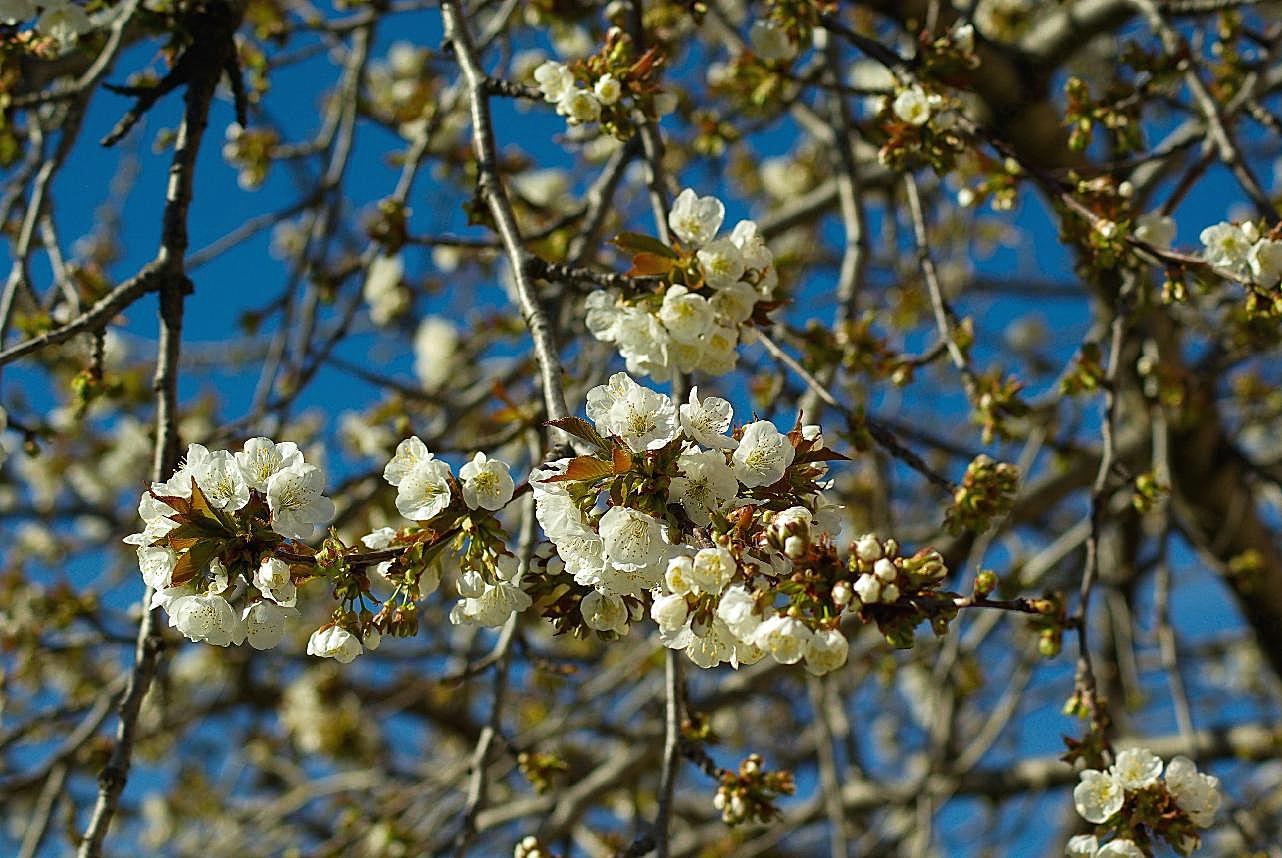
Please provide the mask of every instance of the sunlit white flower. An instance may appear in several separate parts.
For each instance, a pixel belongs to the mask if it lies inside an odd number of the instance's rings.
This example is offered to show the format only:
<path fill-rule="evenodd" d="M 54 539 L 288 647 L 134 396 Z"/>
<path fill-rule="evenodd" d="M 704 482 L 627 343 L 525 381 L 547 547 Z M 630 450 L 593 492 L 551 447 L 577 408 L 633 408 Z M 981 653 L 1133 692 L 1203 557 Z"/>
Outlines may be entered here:
<path fill-rule="evenodd" d="M 677 411 L 670 398 L 637 384 L 625 373 L 615 373 L 606 385 L 597 386 L 588 392 L 587 412 L 601 434 L 619 436 L 633 452 L 662 448 L 678 434 Z"/>
<path fill-rule="evenodd" d="M 546 101 L 552 103 L 560 102 L 575 86 L 574 76 L 566 66 L 558 62 L 550 60 L 545 62 L 536 68 L 533 75 L 538 87 Z"/>
<path fill-rule="evenodd" d="M 1097 836 L 1090 834 L 1079 834 L 1070 838 L 1065 849 L 1065 855 L 1069 858 L 1094 858 L 1099 847 Z"/>
<path fill-rule="evenodd" d="M 330 626 L 313 632 L 309 639 L 306 650 L 306 654 L 326 658 L 332 658 L 343 664 L 349 663 L 362 653 L 363 648 L 359 639 L 349 631 L 339 626 Z"/>
<path fill-rule="evenodd" d="M 1282 241 L 1266 239 L 1260 239 L 1252 247 L 1248 255 L 1248 262 L 1255 284 L 1265 287 L 1276 287 L 1282 278 Z"/>
<path fill-rule="evenodd" d="M 245 442 L 241 452 L 235 453 L 235 459 L 240 468 L 243 479 L 249 488 L 262 492 L 266 492 L 267 482 L 271 476 L 286 468 L 302 464 L 304 459 L 297 445 L 292 442 L 282 442 L 278 444 L 265 437 L 255 437 Z"/>
<path fill-rule="evenodd" d="M 599 523 L 599 533 L 602 540 L 606 558 L 611 564 L 626 569 L 640 569 L 652 567 L 661 562 L 667 555 L 670 546 L 664 541 L 662 524 L 656 519 L 645 513 L 626 507 L 616 506 L 609 509 L 602 517 Z"/>
<path fill-rule="evenodd" d="M 501 461 L 487 458 L 483 452 L 477 452 L 472 460 L 461 467 L 459 474 L 465 503 L 472 509 L 481 508 L 493 511 L 500 509 L 512 499 L 514 492 L 514 482 L 508 465 Z"/>
<path fill-rule="evenodd" d="M 171 588 L 172 584 L 172 576 L 177 560 L 177 554 L 168 548 L 138 546 L 137 553 L 139 567 L 145 583 L 156 590 Z"/>
<path fill-rule="evenodd" d="M 264 596 L 281 607 L 291 607 L 296 603 L 297 587 L 293 582 L 288 564 L 278 558 L 265 556 L 254 574 L 253 584 Z"/>
<path fill-rule="evenodd" d="M 243 634 L 231 605 L 222 596 L 193 594 L 175 598 L 166 605 L 170 625 L 193 642 L 203 642 L 218 646 L 226 646 L 237 642 L 238 633 Z"/>
<path fill-rule="evenodd" d="M 439 316 L 427 316 L 420 323 L 415 332 L 413 347 L 414 357 L 414 373 L 425 391 L 434 392 L 457 375 L 460 338 L 459 330 L 453 322 Z"/>
<path fill-rule="evenodd" d="M 723 620 L 732 634 L 741 640 L 752 641 L 762 620 L 756 611 L 754 598 L 741 586 L 735 586 L 727 589 L 721 596 L 717 609 L 717 616 Z"/>
<path fill-rule="evenodd" d="M 715 449 L 732 449 L 736 443 L 725 435 L 732 423 L 733 411 L 731 404 L 727 400 L 717 397 L 699 398 L 697 385 L 690 390 L 688 403 L 680 405 L 679 414 L 680 424 L 686 436 L 702 446 Z"/>
<path fill-rule="evenodd" d="M 1110 818 L 1120 810 L 1124 802 L 1124 791 L 1122 786 L 1112 774 L 1092 769 L 1086 769 L 1080 773 L 1079 782 L 1073 792 L 1074 804 L 1079 814 L 1089 822 L 1099 824 Z"/>
<path fill-rule="evenodd" d="M 750 220 L 740 220 L 731 232 L 730 239 L 739 249 L 745 264 L 750 269 L 762 270 L 773 266 L 773 255 L 766 244 L 757 224 Z"/>
<path fill-rule="evenodd" d="M 323 472 L 312 464 L 295 464 L 272 475 L 268 481 L 266 495 L 272 518 L 272 528 L 278 533 L 289 538 L 306 539 L 312 535 L 316 525 L 326 523 L 332 519 L 335 510 L 333 501 L 323 496 L 325 478 Z"/>
<path fill-rule="evenodd" d="M 699 294 L 691 292 L 684 286 L 677 285 L 669 288 L 665 294 L 659 312 L 659 318 L 674 341 L 687 344 L 695 343 L 710 330 L 714 322 L 714 310 L 706 298 Z"/>
<path fill-rule="evenodd" d="M 768 421 L 757 421 L 746 426 L 733 456 L 735 474 L 741 483 L 749 488 L 771 485 L 781 479 L 794 458 L 795 450 L 787 437 L 778 431 L 774 424 Z"/>
<path fill-rule="evenodd" d="M 822 675 L 837 669 L 847 662 L 849 645 L 845 636 L 837 629 L 827 629 L 814 632 L 810 638 L 805 653 L 805 670 L 815 675 Z"/>
<path fill-rule="evenodd" d="M 610 631 L 620 635 L 626 634 L 628 630 L 629 614 L 627 607 L 622 597 L 611 594 L 603 594 L 594 590 L 584 596 L 580 604 L 580 611 L 586 625 L 590 628 L 600 631 Z"/>
<path fill-rule="evenodd" d="M 694 556 L 690 574 L 690 578 L 697 591 L 715 595 L 720 593 L 737 572 L 737 564 L 732 553 L 723 547 L 701 548 Z"/>
<path fill-rule="evenodd" d="M 760 295 L 751 284 L 740 281 L 731 284 L 715 292 L 708 301 L 721 324 L 734 328 L 751 318 Z"/>
<path fill-rule="evenodd" d="M 496 584 L 487 584 L 479 597 L 462 599 L 455 605 L 450 614 L 450 622 L 456 624 L 472 624 L 493 628 L 503 625 L 513 613 L 525 610 L 532 604 L 532 599 L 515 583 L 503 581 Z"/>
<path fill-rule="evenodd" d="M 1213 822 L 1222 800 L 1219 778 L 1198 771 L 1195 764 L 1185 756 L 1175 756 L 1166 767 L 1165 782 L 1168 790 L 1179 806 L 1187 813 L 1194 824 L 1200 827 L 1209 827 Z"/>
<path fill-rule="evenodd" d="M 882 583 L 875 576 L 865 573 L 856 580 L 853 587 L 855 593 L 863 604 L 873 604 L 882 600 Z"/>
<path fill-rule="evenodd" d="M 232 512 L 240 509 L 248 503 L 251 490 L 244 480 L 241 467 L 231 453 L 221 450 L 213 453 L 192 473 L 211 507 Z"/>
<path fill-rule="evenodd" d="M 1119 838 L 1104 844 L 1095 854 L 1095 858 L 1146 858 L 1144 851 L 1130 839 Z"/>
<path fill-rule="evenodd" d="M 449 506 L 452 496 L 450 481 L 450 469 L 447 463 L 433 458 L 419 462 L 399 483 L 396 504 L 398 512 L 407 518 L 416 521 L 425 521 L 434 517 Z"/>
<path fill-rule="evenodd" d="M 1139 790 L 1157 781 L 1161 774 L 1163 766 L 1162 760 L 1146 748 L 1129 748 L 1118 753 L 1110 772 L 1123 788 L 1129 790 Z"/>
<path fill-rule="evenodd" d="M 1150 212 L 1141 215 L 1136 218 L 1134 231 L 1135 237 L 1160 248 L 1169 248 L 1174 240 L 1176 233 L 1176 223 L 1174 218 L 1155 212 Z"/>
<path fill-rule="evenodd" d="M 802 659 L 810 645 L 814 632 L 796 617 L 774 615 L 762 622 L 754 634 L 753 643 L 765 650 L 777 661 L 784 664 L 792 664 Z"/>
<path fill-rule="evenodd" d="M 746 263 L 742 252 L 731 238 L 719 238 L 707 243 L 696 252 L 707 285 L 717 289 L 724 288 L 739 281 L 746 269 Z"/>
<path fill-rule="evenodd" d="M 1205 248 L 1204 255 L 1208 262 L 1216 266 L 1241 274 L 1245 273 L 1249 267 L 1249 255 L 1254 242 L 1243 227 L 1227 222 L 1222 222 L 1201 230 L 1200 239 Z"/>
<path fill-rule="evenodd" d="M 623 93 L 622 84 L 614 75 L 607 73 L 597 80 L 594 86 L 593 91 L 597 99 L 603 105 L 609 106 L 618 102 Z"/>
<path fill-rule="evenodd" d="M 568 124 L 575 125 L 596 121 L 599 117 L 601 112 L 601 104 L 591 90 L 575 88 L 568 93 L 557 103 L 557 112 L 566 117 Z"/>
<path fill-rule="evenodd" d="M 726 462 L 724 454 L 716 450 L 711 451 L 685 452 L 679 457 L 678 464 L 681 474 L 670 481 L 669 496 L 671 501 L 681 504 L 692 521 L 699 526 L 710 525 L 712 512 L 723 512 L 737 494 L 739 486 L 734 472 Z"/>
<path fill-rule="evenodd" d="M 724 203 L 712 196 L 699 197 L 693 189 L 687 188 L 678 195 L 669 214 L 669 225 L 674 233 L 683 241 L 691 245 L 700 246 L 712 240 L 721 226 L 725 214 Z"/>
<path fill-rule="evenodd" d="M 673 633 L 686 623 L 688 608 L 685 595 L 678 593 L 669 593 L 655 599 L 651 606 L 650 615 L 662 632 Z"/>
<path fill-rule="evenodd" d="M 892 105 L 892 109 L 896 117 L 902 121 L 917 126 L 924 125 L 931 118 L 931 105 L 929 97 L 923 89 L 916 84 L 901 91 L 896 97 Z"/>
<path fill-rule="evenodd" d="M 284 607 L 269 601 L 259 601 L 247 607 L 242 616 L 247 641 L 255 650 L 265 650 L 277 646 L 284 637 L 286 617 L 298 614 L 296 609 Z"/>
<path fill-rule="evenodd" d="M 433 460 L 434 456 L 418 436 L 412 436 L 400 442 L 396 448 L 392 457 L 385 467 L 383 474 L 385 480 L 393 486 L 400 486 L 402 480 L 422 462 Z"/>

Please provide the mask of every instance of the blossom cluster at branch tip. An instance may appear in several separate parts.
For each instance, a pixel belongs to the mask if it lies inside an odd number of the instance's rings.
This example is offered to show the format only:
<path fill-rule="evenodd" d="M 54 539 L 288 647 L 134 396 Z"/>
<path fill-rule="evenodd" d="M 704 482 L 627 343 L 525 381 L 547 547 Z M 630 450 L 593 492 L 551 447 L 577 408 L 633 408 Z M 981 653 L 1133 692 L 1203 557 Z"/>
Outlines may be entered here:
<path fill-rule="evenodd" d="M 184 462 L 165 483 L 155 483 L 140 498 L 139 511 L 146 528 L 123 541 L 136 546 L 140 573 L 154 591 L 149 608 L 164 607 L 171 625 L 190 640 L 225 646 L 247 642 L 256 649 L 274 648 L 284 636 L 286 618 L 296 615 L 296 586 L 287 563 L 271 554 L 284 540 L 304 540 L 334 515 L 334 503 L 323 494 L 325 478 L 319 467 L 306 463 L 296 444 L 253 437 L 238 452 L 212 451 L 199 444 L 190 444 Z"/>
<path fill-rule="evenodd" d="M 537 517 L 557 556 L 546 565 L 587 589 L 578 605 L 584 627 L 623 636 L 642 608 L 657 625 L 661 641 L 705 669 L 721 663 L 750 664 L 768 656 L 783 664 L 803 663 L 811 673 L 824 674 L 845 664 L 849 645 L 840 625 L 843 614 L 859 614 L 862 621 L 908 594 L 936 585 L 946 571 L 936 551 L 901 559 L 896 542 L 865 535 L 852 547 L 848 561 L 839 559 L 832 543 L 841 526 L 841 508 L 826 500 L 828 460 L 844 458 L 825 448 L 819 426 L 805 426 L 783 433 L 770 421 L 756 420 L 731 432 L 733 412 L 730 402 L 693 391 L 680 409 L 667 396 L 639 385 L 623 372 L 587 394 L 587 411 L 599 439 L 615 446 L 592 455 L 557 460 L 531 472 Z"/>
<path fill-rule="evenodd" d="M 1106 770 L 1084 769 L 1072 794 L 1076 811 L 1087 821 L 1120 834 L 1102 846 L 1096 834 L 1077 835 L 1068 842 L 1066 855 L 1087 858 L 1137 858 L 1146 854 L 1128 835 L 1144 826 L 1168 841 L 1180 854 L 1190 854 L 1199 844 L 1195 829 L 1211 826 L 1222 800 L 1218 778 L 1198 771 L 1195 764 L 1186 757 L 1176 756 L 1164 767 L 1161 759 L 1146 748 L 1129 748 L 1118 753 L 1112 766 Z"/>
<path fill-rule="evenodd" d="M 1282 280 L 1282 240 L 1263 235 L 1255 223 L 1249 221 L 1242 223 L 1222 222 L 1203 229 L 1199 237 L 1204 247 L 1203 256 L 1207 262 L 1236 276 L 1240 281 L 1252 283 L 1262 288 L 1276 288 Z"/>
<path fill-rule="evenodd" d="M 491 515 L 513 499 L 515 488 L 508 464 L 479 452 L 461 468 L 456 480 L 448 464 L 434 456 L 419 437 L 413 436 L 402 441 L 383 471 L 386 482 L 397 488 L 396 507 L 402 515 L 419 523 L 420 529 L 439 534 L 453 534 L 451 548 L 441 548 L 431 566 L 432 590 L 439 582 L 443 565 L 448 565 L 455 576 L 459 599 L 450 612 L 450 622 L 494 627 L 504 624 L 513 612 L 523 611 L 531 605 L 531 598 L 521 589 L 518 559 L 506 550 L 506 536 Z M 393 544 L 395 534 L 371 534 L 363 539 L 367 546 Z M 385 575 L 391 567 L 379 567 Z M 468 527 L 459 527 L 464 518 Z"/>
<path fill-rule="evenodd" d="M 597 290 L 586 301 L 586 325 L 596 339 L 616 345 L 630 373 L 665 380 L 675 371 L 721 375 L 733 370 L 737 362 L 737 346 L 751 335 L 749 326 L 760 305 L 770 301 L 778 281 L 773 256 L 753 220 L 741 220 L 728 235 L 718 236 L 725 217 L 725 205 L 713 196 L 700 196 L 687 187 L 675 200 L 669 216 L 669 227 L 682 246 L 669 250 L 673 259 L 654 290 L 647 288 L 631 295 L 616 289 Z"/>

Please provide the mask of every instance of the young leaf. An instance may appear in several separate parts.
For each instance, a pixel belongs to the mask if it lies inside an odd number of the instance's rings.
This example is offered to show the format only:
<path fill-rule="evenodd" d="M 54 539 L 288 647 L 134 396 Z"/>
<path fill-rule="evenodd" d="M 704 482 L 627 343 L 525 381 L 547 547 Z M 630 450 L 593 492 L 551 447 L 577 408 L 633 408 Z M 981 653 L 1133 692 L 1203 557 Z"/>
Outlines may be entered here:
<path fill-rule="evenodd" d="M 633 463 L 633 458 L 630 452 L 626 448 L 616 445 L 613 450 L 613 474 L 621 474 L 630 470 Z"/>
<path fill-rule="evenodd" d="M 614 474 L 613 463 L 593 456 L 578 456 L 571 461 L 565 473 L 551 478 L 547 482 L 594 480 Z"/>
<path fill-rule="evenodd" d="M 668 274 L 673 269 L 673 264 L 668 258 L 650 253 L 638 253 L 633 258 L 633 266 L 626 272 L 628 276 L 638 277 Z"/>
<path fill-rule="evenodd" d="M 585 441 L 595 446 L 603 453 L 608 452 L 612 446 L 598 433 L 591 423 L 581 418 L 575 417 L 569 417 L 557 420 L 547 421 L 547 425 L 560 429 L 575 437 Z"/>
<path fill-rule="evenodd" d="M 679 258 L 674 250 L 656 238 L 639 233 L 629 232 L 623 232 L 614 237 L 611 243 L 635 256 L 642 254 L 648 254 L 674 260 Z"/>

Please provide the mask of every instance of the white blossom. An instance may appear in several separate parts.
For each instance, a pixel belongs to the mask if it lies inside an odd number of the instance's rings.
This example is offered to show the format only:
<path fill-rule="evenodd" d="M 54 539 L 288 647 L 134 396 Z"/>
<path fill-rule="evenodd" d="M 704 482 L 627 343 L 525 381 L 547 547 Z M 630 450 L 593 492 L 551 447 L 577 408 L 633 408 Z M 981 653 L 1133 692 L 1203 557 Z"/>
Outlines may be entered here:
<path fill-rule="evenodd" d="M 687 188 L 682 191 L 675 200 L 669 215 L 669 225 L 674 233 L 683 241 L 694 246 L 700 246 L 712 240 L 722 225 L 725 211 L 724 204 L 713 196 L 700 197 L 693 189 Z"/>
<path fill-rule="evenodd" d="M 728 285 L 714 293 L 709 302 L 720 323 L 732 329 L 751 318 L 760 296 L 756 289 L 748 283 L 740 281 Z"/>
<path fill-rule="evenodd" d="M 1090 834 L 1079 834 L 1070 838 L 1065 849 L 1065 855 L 1069 858 L 1094 858 L 1099 847 L 1097 836 Z"/>
<path fill-rule="evenodd" d="M 1176 223 L 1173 218 L 1156 212 L 1149 212 L 1136 217 L 1134 232 L 1136 238 L 1163 249 L 1170 247 L 1176 235 Z"/>
<path fill-rule="evenodd" d="M 931 102 L 925 91 L 919 85 L 914 85 L 901 91 L 896 97 L 892 105 L 892 109 L 896 117 L 902 121 L 917 126 L 921 126 L 928 122 L 931 116 Z"/>
<path fill-rule="evenodd" d="M 713 325 L 715 313 L 707 299 L 699 294 L 691 292 L 684 286 L 677 285 L 669 288 L 665 293 L 658 317 L 674 341 L 685 344 L 694 343 L 707 334 Z"/>
<path fill-rule="evenodd" d="M 805 668 L 810 674 L 823 675 L 839 668 L 847 662 L 849 646 L 846 638 L 839 629 L 827 629 L 814 632 L 810 638 L 805 653 Z"/>
<path fill-rule="evenodd" d="M 746 270 L 746 264 L 743 253 L 735 242 L 729 238 L 719 238 L 707 243 L 696 252 L 706 283 L 716 289 L 724 288 L 738 282 Z"/>
<path fill-rule="evenodd" d="M 193 642 L 203 642 L 218 646 L 226 646 L 237 642 L 238 633 L 243 634 L 231 605 L 221 595 L 192 595 L 178 596 L 166 605 L 170 625 Z"/>
<path fill-rule="evenodd" d="M 762 622 L 755 632 L 753 643 L 763 649 L 777 661 L 784 664 L 792 664 L 802 659 L 811 643 L 813 632 L 799 618 L 775 615 Z"/>
<path fill-rule="evenodd" d="M 478 597 L 461 599 L 451 611 L 449 619 L 454 624 L 472 624 L 493 628 L 503 625 L 513 613 L 525 610 L 532 604 L 531 598 L 515 583 L 503 581 L 496 584 L 487 584 Z"/>
<path fill-rule="evenodd" d="M 326 523 L 332 519 L 335 510 L 333 501 L 323 496 L 325 478 L 323 472 L 312 464 L 295 464 L 272 475 L 268 481 L 266 493 L 272 521 L 272 528 L 278 533 L 289 538 L 306 539 L 311 537 L 316 525 Z"/>
<path fill-rule="evenodd" d="M 729 430 L 733 417 L 733 408 L 727 400 L 717 397 L 706 397 L 701 400 L 698 395 L 698 387 L 691 387 L 688 403 L 682 404 L 679 409 L 679 418 L 682 429 L 688 438 L 705 447 L 716 449 L 731 449 L 736 446 L 734 441 L 724 434 Z"/>
<path fill-rule="evenodd" d="M 685 595 L 680 593 L 669 593 L 654 599 L 650 609 L 650 615 L 662 632 L 673 633 L 685 624 L 688 614 L 688 607 Z"/>
<path fill-rule="evenodd" d="M 733 577 L 737 570 L 737 564 L 733 555 L 729 550 L 721 547 L 701 548 L 694 556 L 690 573 L 690 580 L 697 591 L 714 595 L 719 594 Z"/>
<path fill-rule="evenodd" d="M 1118 753 L 1110 771 L 1113 776 L 1124 789 L 1131 790 L 1142 789 L 1157 781 L 1162 772 L 1163 764 L 1161 759 L 1146 748 L 1129 748 Z"/>
<path fill-rule="evenodd" d="M 482 508 L 493 511 L 503 508 L 512 498 L 514 493 L 514 482 L 508 465 L 501 461 L 487 458 L 483 452 L 477 452 L 471 461 L 462 466 L 459 473 L 465 503 L 471 509 Z"/>
<path fill-rule="evenodd" d="M 253 585 L 268 599 L 283 607 L 292 607 L 296 604 L 297 588 L 293 582 L 288 564 L 278 558 L 272 557 L 264 557 L 254 575 Z"/>
<path fill-rule="evenodd" d="M 1120 810 L 1124 802 L 1124 791 L 1122 786 L 1112 774 L 1092 769 L 1086 769 L 1080 773 L 1079 782 L 1073 792 L 1074 804 L 1079 814 L 1088 821 L 1097 824 L 1105 822 Z"/>
<path fill-rule="evenodd" d="M 27 20 L 36 14 L 37 8 L 33 0 L 0 0 L 0 21 L 11 26 Z"/>
<path fill-rule="evenodd" d="M 601 104 L 591 90 L 584 89 L 573 89 L 557 102 L 557 112 L 565 117 L 570 125 L 576 125 L 594 121 L 599 118 L 601 111 Z"/>
<path fill-rule="evenodd" d="M 621 596 L 593 591 L 584 596 L 580 604 L 580 611 L 587 627 L 600 631 L 611 631 L 621 635 L 627 634 L 628 629 L 629 613 L 626 605 Z"/>
<path fill-rule="evenodd" d="M 755 610 L 755 599 L 741 586 L 735 586 L 727 589 L 721 596 L 717 609 L 717 615 L 727 626 L 733 635 L 744 641 L 752 641 L 762 620 Z"/>
<path fill-rule="evenodd" d="M 599 524 L 599 533 L 602 540 L 606 558 L 612 565 L 625 569 L 642 569 L 654 566 L 664 559 L 669 549 L 665 540 L 661 523 L 651 515 L 626 507 L 614 506 L 603 515 Z"/>
<path fill-rule="evenodd" d="M 313 632 L 309 639 L 306 650 L 308 655 L 326 658 L 332 658 L 343 664 L 349 663 L 362 653 L 363 648 L 359 639 L 349 631 L 339 626 L 330 626 Z"/>
<path fill-rule="evenodd" d="M 241 467 L 231 453 L 220 450 L 213 453 L 194 470 L 193 475 L 202 492 L 212 507 L 232 512 L 240 509 L 248 503 L 251 491 L 244 479 Z"/>
<path fill-rule="evenodd" d="M 392 457 L 384 468 L 383 476 L 386 481 L 393 486 L 399 487 L 403 479 L 418 466 L 421 462 L 433 460 L 434 456 L 418 436 L 412 436 L 405 439 L 398 444 Z"/>
<path fill-rule="evenodd" d="M 376 256 L 370 263 L 363 289 L 363 295 L 369 307 L 371 320 L 378 325 L 386 325 L 409 306 L 409 293 L 400 287 L 404 274 L 404 263 L 400 254 L 390 256 L 384 255 Z"/>
<path fill-rule="evenodd" d="M 789 439 L 778 431 L 774 424 L 768 421 L 757 421 L 746 426 L 733 456 L 735 474 L 741 483 L 749 488 L 771 485 L 781 479 L 794 457 L 795 451 Z"/>
<path fill-rule="evenodd" d="M 1276 287 L 1282 278 L 1282 241 L 1260 239 L 1252 247 L 1248 255 L 1248 262 L 1255 284 L 1265 287 Z"/>
<path fill-rule="evenodd" d="M 1168 790 L 1179 806 L 1187 813 L 1194 824 L 1200 827 L 1209 827 L 1213 822 L 1222 800 L 1219 778 L 1198 771 L 1195 764 L 1185 756 L 1175 756 L 1166 767 L 1165 782 Z"/>
<path fill-rule="evenodd" d="M 536 68 L 533 75 L 538 87 L 546 101 L 552 103 L 560 102 L 575 86 L 574 76 L 565 65 L 555 61 L 549 60 Z"/>
<path fill-rule="evenodd" d="M 622 84 L 614 75 L 607 73 L 597 80 L 592 91 L 602 105 L 609 106 L 618 102 L 623 93 Z"/>
<path fill-rule="evenodd" d="M 1146 858 L 1144 851 L 1130 839 L 1119 838 L 1104 844 L 1095 854 L 1095 858 Z"/>
<path fill-rule="evenodd" d="M 64 0 L 64 2 L 48 3 L 36 23 L 36 31 L 54 40 L 65 49 L 75 44 L 79 37 L 91 29 L 91 19 L 82 7 Z"/>
<path fill-rule="evenodd" d="M 234 455 L 247 487 L 265 493 L 270 477 L 283 469 L 303 464 L 303 457 L 297 445 L 292 442 L 283 442 L 278 444 L 265 437 L 255 437 L 245 442 L 241 451 Z"/>
<path fill-rule="evenodd" d="M 286 617 L 297 614 L 296 609 L 283 607 L 269 601 L 259 601 L 247 607 L 242 616 L 246 635 L 245 640 L 256 650 L 270 649 L 278 645 L 284 637 Z"/>
<path fill-rule="evenodd" d="M 159 590 L 170 588 L 172 584 L 172 576 L 177 560 L 177 555 L 170 548 L 138 546 L 137 553 L 140 571 L 145 583 L 152 588 Z"/>
<path fill-rule="evenodd" d="M 435 392 L 456 376 L 460 339 L 459 329 L 450 320 L 437 316 L 426 316 L 416 329 L 413 345 L 415 375 L 425 391 Z"/>
<path fill-rule="evenodd" d="M 1227 222 L 1222 222 L 1201 230 L 1200 239 L 1205 248 L 1204 255 L 1208 262 L 1218 267 L 1224 268 L 1242 275 L 1249 269 L 1249 255 L 1254 242 L 1243 227 Z"/>
<path fill-rule="evenodd" d="M 450 468 L 445 462 L 433 458 L 421 461 L 400 481 L 395 502 L 398 512 L 406 518 L 416 521 L 430 520 L 447 508 L 451 501 Z"/>
<path fill-rule="evenodd" d="M 633 452 L 643 452 L 648 449 L 661 449 L 678 435 L 677 411 L 670 398 L 641 386 L 624 373 L 615 373 L 606 385 L 597 386 L 587 393 L 587 412 L 602 435 L 620 437 Z"/>
<path fill-rule="evenodd" d="M 686 513 L 695 524 L 703 526 L 710 524 L 713 511 L 722 512 L 737 495 L 739 485 L 733 471 L 726 462 L 724 454 L 718 450 L 684 452 L 677 463 L 682 474 L 670 480 L 669 493 L 670 500 L 681 504 Z"/>

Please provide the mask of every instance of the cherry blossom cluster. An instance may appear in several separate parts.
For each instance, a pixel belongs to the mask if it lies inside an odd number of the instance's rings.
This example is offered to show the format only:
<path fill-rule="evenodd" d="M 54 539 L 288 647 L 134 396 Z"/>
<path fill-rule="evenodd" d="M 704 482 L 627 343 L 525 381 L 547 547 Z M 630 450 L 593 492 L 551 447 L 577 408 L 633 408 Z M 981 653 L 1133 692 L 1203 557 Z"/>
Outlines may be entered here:
<path fill-rule="evenodd" d="M 1151 835 L 1161 837 L 1182 854 L 1191 854 L 1200 841 L 1195 829 L 1210 827 L 1222 800 L 1218 778 L 1198 771 L 1195 764 L 1186 757 L 1176 755 L 1164 769 L 1162 760 L 1148 749 L 1133 748 L 1119 752 L 1113 765 L 1107 770 L 1087 769 L 1081 772 L 1073 794 L 1076 810 L 1084 819 L 1100 827 L 1095 833 L 1075 836 L 1068 844 L 1067 855 L 1085 858 L 1142 858 L 1151 852 Z M 1100 837 L 1114 837 L 1101 846 Z"/>
<path fill-rule="evenodd" d="M 556 424 L 594 444 L 595 453 L 556 461 L 531 473 L 538 520 L 557 551 L 557 561 L 581 589 L 579 607 L 583 626 L 613 635 L 624 635 L 646 605 L 663 643 L 705 669 L 727 661 L 736 667 L 767 657 L 821 674 L 845 664 L 849 644 L 839 625 L 847 613 L 896 631 L 907 619 L 908 634 L 923 616 L 907 602 L 934 588 L 947 572 L 938 553 L 930 550 L 901 558 L 896 542 L 869 535 L 858 540 L 844 561 L 833 546 L 841 509 L 825 500 L 827 461 L 845 458 L 826 448 L 818 426 L 799 427 L 784 434 L 770 421 L 755 421 L 734 430 L 731 403 L 716 397 L 701 398 L 696 388 L 679 408 L 665 395 L 639 385 L 624 372 L 588 392 L 587 421 L 561 421 Z"/>
<path fill-rule="evenodd" d="M 396 507 L 402 515 L 418 524 L 398 532 L 387 526 L 361 539 L 367 548 L 381 549 L 418 545 L 420 550 L 380 564 L 375 573 L 392 583 L 409 603 L 439 587 L 442 571 L 452 572 L 459 597 L 450 614 L 451 623 L 500 627 L 514 613 L 528 608 L 532 601 L 520 588 L 518 559 L 507 549 L 507 536 L 493 514 L 510 503 L 516 489 L 508 465 L 479 452 L 460 468 L 456 479 L 447 463 L 434 457 L 420 438 L 413 436 L 401 442 L 383 472 L 387 482 L 397 488 Z"/>
<path fill-rule="evenodd" d="M 92 23 L 84 8 L 66 0 L 0 0 L 0 21 L 11 26 L 36 18 L 33 34 L 50 40 L 59 49 L 65 49 L 75 44 L 80 37 L 91 29 Z"/>
<path fill-rule="evenodd" d="M 138 508 L 146 528 L 123 541 L 137 547 L 139 567 L 145 582 L 155 590 L 150 607 L 164 606 L 170 624 L 189 639 L 224 647 L 246 641 L 257 650 L 274 647 L 283 639 L 286 618 L 296 614 L 296 580 L 290 564 L 274 554 L 290 540 L 305 540 L 334 515 L 334 503 L 324 495 L 325 476 L 317 466 L 306 463 L 296 444 L 254 437 L 238 452 L 212 451 L 197 443 L 189 446 L 184 462 L 166 482 L 153 484 L 141 497 Z"/>
<path fill-rule="evenodd" d="M 557 113 L 566 118 L 567 124 L 577 126 L 599 122 L 604 130 L 620 139 L 630 136 L 638 118 L 656 118 L 676 108 L 675 94 L 661 90 L 654 81 L 661 59 L 653 49 L 634 60 L 632 39 L 616 27 L 612 27 L 607 34 L 604 46 L 597 54 L 567 65 L 555 60 L 547 60 L 533 70 L 533 79 L 544 100 L 556 106 Z"/>
<path fill-rule="evenodd" d="M 1243 223 L 1222 222 L 1206 228 L 1200 233 L 1200 240 L 1204 246 L 1203 257 L 1211 264 L 1236 276 L 1240 281 L 1252 283 L 1262 288 L 1275 288 L 1282 279 L 1282 241 L 1271 233 L 1262 235 L 1259 228 L 1255 223 L 1248 221 Z"/>
<path fill-rule="evenodd" d="M 686 373 L 698 370 L 713 376 L 728 373 L 736 366 L 738 343 L 750 335 L 745 326 L 762 319 L 778 280 L 773 256 L 753 220 L 741 220 L 727 236 L 717 236 L 725 217 L 725 205 L 713 196 L 699 196 L 688 187 L 677 197 L 669 216 L 669 226 L 680 243 L 671 247 L 650 237 L 624 233 L 614 241 L 634 255 L 633 273 L 657 278 L 658 282 L 630 291 L 607 289 L 591 293 L 586 302 L 586 325 L 596 339 L 616 345 L 631 373 L 666 380 L 675 371 Z"/>

